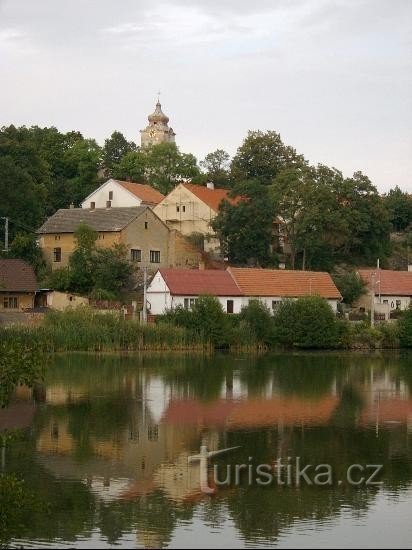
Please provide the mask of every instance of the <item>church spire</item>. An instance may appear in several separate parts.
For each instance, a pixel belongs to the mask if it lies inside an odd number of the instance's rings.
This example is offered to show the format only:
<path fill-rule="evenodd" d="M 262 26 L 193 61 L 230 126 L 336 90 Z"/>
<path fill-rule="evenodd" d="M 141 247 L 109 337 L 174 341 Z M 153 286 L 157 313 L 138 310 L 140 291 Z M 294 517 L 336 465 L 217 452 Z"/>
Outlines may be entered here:
<path fill-rule="evenodd" d="M 169 117 L 162 111 L 162 107 L 160 101 L 160 92 L 158 92 L 157 101 L 154 112 L 148 116 L 149 125 L 143 130 L 141 130 L 141 143 L 142 147 L 145 147 L 165 142 L 175 143 L 175 134 L 172 128 L 168 127 Z"/>

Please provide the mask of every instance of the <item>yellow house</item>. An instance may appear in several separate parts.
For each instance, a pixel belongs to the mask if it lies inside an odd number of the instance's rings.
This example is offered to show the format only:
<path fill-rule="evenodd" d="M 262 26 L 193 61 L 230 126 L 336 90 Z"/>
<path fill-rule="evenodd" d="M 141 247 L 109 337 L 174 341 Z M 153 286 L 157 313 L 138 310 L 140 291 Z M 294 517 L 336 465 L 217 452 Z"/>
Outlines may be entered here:
<path fill-rule="evenodd" d="M 19 259 L 0 259 L 0 311 L 6 312 L 13 311 L 20 311 L 34 307 L 35 297 L 38 288 L 36 277 L 33 269 L 31 265 L 24 261 Z"/>
<path fill-rule="evenodd" d="M 47 263 L 51 266 L 53 270 L 67 266 L 71 255 L 76 247 L 75 231 L 82 225 L 87 225 L 97 232 L 97 246 L 109 248 L 116 244 L 125 244 L 129 260 L 139 267 L 145 267 L 155 270 L 159 267 L 168 266 L 194 267 L 198 265 L 200 260 L 200 254 L 186 243 L 182 243 L 182 238 L 176 232 L 171 230 L 147 205 L 137 207 L 99 208 L 88 209 L 84 208 L 60 209 L 44 223 L 38 231 L 40 245 Z"/>
<path fill-rule="evenodd" d="M 224 189 L 217 189 L 211 182 L 204 186 L 185 183 L 181 183 L 158 204 L 154 208 L 155 213 L 171 228 L 176 229 L 185 236 L 196 235 L 202 238 L 204 242 L 204 251 L 218 253 L 220 248 L 220 244 L 211 226 L 212 220 L 217 216 L 220 205 L 224 199 L 232 203 L 238 202 L 239 198 L 234 199 L 229 197 L 229 191 Z"/>

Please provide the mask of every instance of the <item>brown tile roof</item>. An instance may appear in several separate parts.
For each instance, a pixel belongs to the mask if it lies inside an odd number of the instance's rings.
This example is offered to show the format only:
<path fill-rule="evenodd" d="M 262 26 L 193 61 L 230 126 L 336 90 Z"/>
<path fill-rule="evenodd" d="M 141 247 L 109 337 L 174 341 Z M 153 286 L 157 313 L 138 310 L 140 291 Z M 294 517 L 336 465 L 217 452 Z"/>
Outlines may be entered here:
<path fill-rule="evenodd" d="M 184 187 L 196 196 L 211 208 L 217 212 L 219 209 L 220 203 L 224 200 L 228 200 L 232 204 L 237 204 L 241 199 L 241 197 L 237 197 L 233 198 L 229 197 L 229 190 L 221 189 L 217 188 L 213 189 L 210 189 L 204 186 L 186 183 L 181 185 L 185 186 Z"/>
<path fill-rule="evenodd" d="M 41 226 L 38 231 L 39 234 L 68 233 L 74 233 L 81 224 L 85 224 L 97 231 L 106 232 L 104 231 L 113 232 L 120 231 L 146 210 L 149 206 L 140 206 L 138 207 L 118 207 L 106 209 L 102 208 L 96 209 L 86 209 L 82 208 L 68 209 L 60 209 Z"/>
<path fill-rule="evenodd" d="M 375 288 L 376 292 L 384 295 L 403 296 L 412 296 L 412 272 L 404 271 L 398 271 L 378 269 L 362 269 L 357 272 L 370 289 L 373 274 L 375 274 L 375 281 L 376 283 Z"/>
<path fill-rule="evenodd" d="M 39 289 L 34 271 L 31 265 L 24 261 L 19 259 L 0 259 L 0 292 L 25 292 L 32 293 Z"/>
<path fill-rule="evenodd" d="M 203 294 L 208 294 L 216 296 L 242 296 L 241 292 L 228 272 L 220 270 L 203 270 L 181 269 L 174 269 L 161 269 L 159 270 L 169 289 L 172 295 L 195 296 Z"/>
<path fill-rule="evenodd" d="M 142 202 L 155 205 L 159 203 L 164 199 L 164 195 L 149 185 L 118 180 L 113 180 L 117 183 L 137 197 L 142 200 Z"/>
<path fill-rule="evenodd" d="M 310 295 L 319 295 L 324 298 L 335 299 L 341 299 L 341 296 L 330 275 L 324 272 L 277 270 L 254 268 L 234 268 L 232 267 L 228 269 L 237 285 L 245 296 L 274 296 L 295 298 Z"/>

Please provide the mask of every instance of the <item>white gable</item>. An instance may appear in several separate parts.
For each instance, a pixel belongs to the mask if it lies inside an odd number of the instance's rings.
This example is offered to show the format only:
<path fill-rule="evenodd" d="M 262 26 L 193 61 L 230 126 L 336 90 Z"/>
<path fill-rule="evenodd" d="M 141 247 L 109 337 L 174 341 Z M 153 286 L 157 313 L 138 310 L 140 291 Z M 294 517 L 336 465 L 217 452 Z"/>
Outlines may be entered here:
<path fill-rule="evenodd" d="M 114 179 L 110 179 L 104 183 L 84 200 L 81 205 L 82 208 L 91 208 L 91 203 L 95 202 L 95 208 L 106 208 L 108 200 L 111 200 L 111 207 L 136 207 L 141 205 L 142 201 L 136 196 L 123 187 Z M 112 199 L 110 199 L 110 193 L 112 193 Z"/>

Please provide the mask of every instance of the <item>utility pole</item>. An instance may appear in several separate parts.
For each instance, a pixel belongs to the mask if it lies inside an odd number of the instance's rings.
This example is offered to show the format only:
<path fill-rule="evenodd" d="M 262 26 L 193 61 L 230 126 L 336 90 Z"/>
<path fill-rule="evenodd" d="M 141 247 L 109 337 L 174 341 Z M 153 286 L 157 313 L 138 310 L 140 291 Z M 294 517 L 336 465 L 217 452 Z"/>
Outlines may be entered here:
<path fill-rule="evenodd" d="M 9 218 L 7 217 L 2 217 L 1 220 L 2 218 L 5 222 L 5 238 L 4 243 L 5 241 L 5 246 L 4 251 L 7 252 L 8 252 L 9 248 Z"/>
<path fill-rule="evenodd" d="M 372 272 L 371 279 L 371 327 L 374 327 L 375 319 L 374 320 L 375 308 L 375 280 L 376 274 Z"/>
<path fill-rule="evenodd" d="M 144 267 L 144 273 L 143 294 L 143 302 L 142 319 L 142 323 L 145 324 L 147 323 L 147 267 Z"/>

